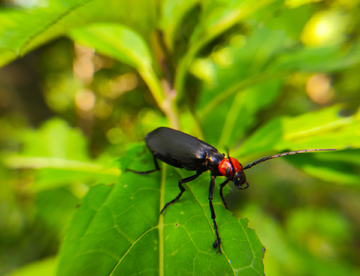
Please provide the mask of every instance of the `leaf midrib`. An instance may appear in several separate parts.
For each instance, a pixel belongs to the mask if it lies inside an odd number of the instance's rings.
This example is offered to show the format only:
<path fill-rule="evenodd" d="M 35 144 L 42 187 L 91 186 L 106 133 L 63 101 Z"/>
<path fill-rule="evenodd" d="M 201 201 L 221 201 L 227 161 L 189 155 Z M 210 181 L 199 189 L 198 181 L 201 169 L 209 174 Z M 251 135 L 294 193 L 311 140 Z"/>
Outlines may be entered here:
<path fill-rule="evenodd" d="M 164 237 L 163 233 L 164 229 L 163 217 L 160 213 L 159 218 L 158 228 L 159 230 L 159 275 L 162 276 L 164 275 Z M 166 166 L 163 162 L 162 164 L 161 173 L 160 195 L 159 214 L 161 211 L 163 205 L 164 207 L 165 197 L 165 188 L 166 170 Z"/>

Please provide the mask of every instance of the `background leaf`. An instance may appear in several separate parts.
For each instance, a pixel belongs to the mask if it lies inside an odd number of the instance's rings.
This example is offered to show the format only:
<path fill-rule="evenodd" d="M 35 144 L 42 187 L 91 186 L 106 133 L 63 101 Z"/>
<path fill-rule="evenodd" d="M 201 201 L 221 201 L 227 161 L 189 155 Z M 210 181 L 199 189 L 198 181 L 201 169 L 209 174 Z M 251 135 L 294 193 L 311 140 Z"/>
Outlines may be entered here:
<path fill-rule="evenodd" d="M 244 156 L 257 155 L 257 151 L 260 151 L 262 155 L 273 147 L 278 151 L 284 151 L 288 149 L 303 148 L 335 148 L 339 149 L 351 147 L 358 147 L 359 138 L 357 134 L 358 124 L 357 120 L 358 115 L 344 117 L 339 115 L 340 109 L 335 106 L 330 108 L 326 108 L 315 113 L 311 113 L 293 118 L 278 118 L 270 122 L 247 139 L 239 150 L 234 153 L 235 155 L 239 154 Z"/>
<path fill-rule="evenodd" d="M 56 261 L 53 257 L 48 259 L 44 260 L 32 264 L 27 266 L 20 269 L 14 273 L 10 274 L 12 276 L 25 276 L 46 275 L 55 275 Z"/>
<path fill-rule="evenodd" d="M 12 11 L 3 10 L 1 16 L 4 20 L 0 32 L 2 38 L 0 46 L 2 50 L 0 54 L 1 61 L 0 64 L 3 65 L 15 58 L 22 55 L 40 45 L 65 33 L 74 28 L 97 22 L 117 22 L 132 25 L 138 30 L 146 33 L 153 28 L 154 24 L 155 7 L 153 1 L 148 1 L 138 2 L 136 6 L 130 3 L 111 1 L 104 2 L 95 0 L 86 0 L 82 1 L 74 0 L 66 1 L 52 1 L 47 7 L 23 11 L 10 10 Z M 147 13 L 142 13 L 140 7 L 146 9 Z"/>
<path fill-rule="evenodd" d="M 153 63 L 150 51 L 142 37 L 124 26 L 112 24 L 102 24 L 94 26 L 94 25 L 89 28 L 76 29 L 71 32 L 71 35 L 74 40 L 96 49 L 100 52 L 117 58 L 120 61 L 130 65 L 137 69 L 139 73 L 147 84 L 159 106 L 161 107 L 164 99 L 164 96 L 159 82 L 152 66 Z"/>
<path fill-rule="evenodd" d="M 49 120 L 39 131 L 27 130 L 21 132 L 21 138 L 24 146 L 20 155 L 8 157 L 4 162 L 9 166 L 15 168 L 28 168 L 37 169 L 34 182 L 31 189 L 36 191 L 67 185 L 70 183 L 81 183 L 85 181 L 90 181 L 95 183 L 101 179 L 105 181 L 112 182 L 116 180 L 119 173 L 117 169 L 112 167 L 111 164 L 103 164 L 91 160 L 87 153 L 87 142 L 79 131 L 71 128 L 64 122 L 58 119 Z"/>

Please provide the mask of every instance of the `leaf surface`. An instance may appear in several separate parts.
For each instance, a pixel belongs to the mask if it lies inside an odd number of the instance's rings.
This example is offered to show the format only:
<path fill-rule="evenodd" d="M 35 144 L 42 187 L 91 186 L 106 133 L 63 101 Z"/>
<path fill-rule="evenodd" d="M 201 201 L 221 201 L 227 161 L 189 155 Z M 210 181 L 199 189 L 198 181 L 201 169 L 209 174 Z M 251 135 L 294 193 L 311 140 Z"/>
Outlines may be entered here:
<path fill-rule="evenodd" d="M 181 171 L 176 170 L 169 166 L 163 166 L 162 171 L 147 175 L 138 175 L 128 172 L 121 175 L 116 185 L 99 185 L 92 188 L 75 214 L 60 253 L 60 260 L 58 275 L 114 275 L 257 275 L 263 275 L 263 263 L 264 249 L 254 230 L 247 228 L 247 219 L 235 219 L 229 211 L 223 208 L 216 189 L 213 201 L 222 244 L 222 254 L 217 254 L 217 250 L 212 247 L 215 237 L 208 202 L 208 187 L 210 179 L 208 173 L 185 185 L 186 191 L 178 202 L 169 206 L 161 216 L 159 213 L 165 202 L 172 200 L 179 192 L 177 183 L 180 178 L 184 178 Z M 142 155 L 129 167 L 146 169 L 152 167 L 152 155 Z M 138 155 L 143 147 L 138 148 Z M 140 162 L 147 162 L 146 166 Z"/>
<path fill-rule="evenodd" d="M 149 34 L 154 27 L 155 17 L 156 12 L 155 8 L 154 1 L 143 0 L 134 2 L 118 1 L 113 0 L 109 1 L 89 0 L 77 1 L 79 0 L 71 0 L 61 1 L 55 0 L 50 2 L 46 7 L 40 8 L 17 10 L 0 10 L 0 16 L 2 20 L 0 27 L 0 66 L 26 53 L 55 38 L 65 34 L 75 28 L 99 22 L 116 22 L 130 26 L 144 35 Z"/>

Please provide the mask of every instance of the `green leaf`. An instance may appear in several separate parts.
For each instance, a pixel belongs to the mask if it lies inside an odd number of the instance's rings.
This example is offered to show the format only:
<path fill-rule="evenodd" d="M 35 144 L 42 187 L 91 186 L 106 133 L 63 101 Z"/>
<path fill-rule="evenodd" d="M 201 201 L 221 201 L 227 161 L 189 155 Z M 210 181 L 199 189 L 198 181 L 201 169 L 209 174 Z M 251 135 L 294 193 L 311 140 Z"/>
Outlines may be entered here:
<path fill-rule="evenodd" d="M 229 211 L 223 208 L 218 195 L 219 189 L 215 191 L 214 205 L 222 244 L 222 254 L 216 254 L 217 250 L 212 247 L 215 237 L 208 202 L 208 186 L 211 179 L 207 173 L 195 180 L 185 184 L 186 191 L 178 202 L 168 207 L 162 215 L 158 215 L 165 202 L 172 200 L 179 192 L 177 182 L 185 177 L 172 167 L 164 165 L 162 171 L 147 175 L 138 175 L 128 172 L 123 174 L 116 185 L 99 185 L 92 188 L 75 214 L 60 252 L 60 261 L 57 275 L 136 275 L 140 274 L 153 275 L 263 275 L 263 263 L 264 249 L 254 230 L 247 228 L 247 219 L 235 219 Z M 153 159 L 150 153 L 131 164 L 131 168 L 142 169 L 153 168 Z M 138 152 L 142 151 L 144 147 L 139 147 Z M 139 163 L 146 161 L 146 165 Z"/>
<path fill-rule="evenodd" d="M 150 52 L 144 40 L 137 33 L 130 29 L 119 24 L 103 23 L 101 24 L 93 24 L 90 26 L 75 29 L 70 32 L 72 39 L 87 46 L 96 48 L 100 52 L 115 58 L 122 62 L 139 69 L 151 67 L 152 59 Z"/>
<path fill-rule="evenodd" d="M 355 43 L 351 48 L 342 49 L 337 46 L 329 47 L 313 47 L 297 49 L 293 49 L 278 56 L 273 63 L 269 65 L 269 71 L 288 71 L 319 72 L 334 72 L 358 64 L 360 61 L 359 47 L 360 47 L 359 43 Z"/>
<path fill-rule="evenodd" d="M 212 114 L 210 113 L 224 103 L 227 108 L 230 104 L 233 96 L 243 90 L 249 89 L 262 83 L 266 86 L 269 81 L 273 81 L 288 75 L 294 71 L 313 72 L 332 72 L 360 63 L 359 45 L 355 44 L 350 48 L 340 49 L 339 46 L 309 48 L 299 47 L 293 39 L 288 36 L 289 32 L 293 37 L 296 29 L 298 33 L 305 22 L 310 13 L 302 7 L 294 10 L 283 9 L 281 17 L 277 17 L 271 20 L 264 26 L 253 25 L 252 33 L 247 36 L 236 35 L 243 41 L 236 47 L 230 43 L 216 52 L 215 51 L 207 58 L 203 60 L 203 65 L 198 68 L 191 70 L 196 75 L 200 75 L 206 68 L 212 73 L 204 79 L 207 82 L 202 89 L 199 104 L 200 109 L 198 112 L 200 118 L 206 118 Z M 226 52 L 229 57 L 228 65 L 223 66 L 216 61 L 216 55 L 222 51 Z M 302 14 L 301 23 L 294 19 L 294 13 Z M 283 26 L 291 27 L 292 31 L 282 28 L 276 27 L 280 24 Z M 263 92 L 263 98 L 267 93 L 265 88 Z M 298 13 L 304 9 L 306 13 Z"/>
<path fill-rule="evenodd" d="M 31 263 L 20 268 L 14 272 L 8 275 L 9 276 L 50 276 L 55 275 L 57 262 L 56 258 L 52 257 L 45 259 L 35 262 Z"/>
<path fill-rule="evenodd" d="M 332 106 L 315 112 L 311 112 L 295 117 L 287 117 L 277 118 L 271 121 L 259 129 L 242 144 L 242 147 L 232 153 L 236 156 L 246 156 L 246 158 L 252 158 L 260 156 L 273 151 L 279 152 L 287 150 L 295 150 L 317 148 L 330 148 L 343 149 L 351 147 L 356 148 L 360 147 L 359 122 L 359 112 L 355 115 L 344 117 L 340 115 L 341 108 L 338 106 Z"/>
<path fill-rule="evenodd" d="M 57 234 L 60 241 L 64 236 L 64 231 L 67 227 L 71 218 L 73 213 L 74 207 L 78 204 L 79 200 L 70 189 L 67 189 L 62 187 L 62 188 L 48 190 L 42 191 L 36 194 L 36 218 L 39 223 L 46 222 L 46 225 L 49 230 L 50 231 Z"/>
<path fill-rule="evenodd" d="M 118 24 L 96 24 L 88 27 L 80 28 L 74 30 L 69 34 L 75 41 L 94 48 L 101 53 L 105 54 L 117 59 L 122 62 L 134 67 L 139 73 L 147 84 L 159 106 L 161 107 L 164 99 L 164 97 L 160 83 L 156 74 L 152 66 L 153 62 L 150 51 L 145 41 L 139 34 L 128 28 Z"/>
<path fill-rule="evenodd" d="M 109 1 L 87 0 L 80 1 L 76 0 L 68 0 L 64 1 L 57 0 L 48 2 L 49 5 L 43 8 L 18 10 L 0 10 L 0 16 L 2 19 L 2 23 L 0 27 L 0 66 L 19 56 L 23 55 L 33 49 L 59 36 L 67 33 L 71 30 L 78 27 L 98 22 L 115 22 L 125 24 L 133 28 L 144 35 L 148 35 L 154 27 L 156 11 L 155 2 L 146 0 L 140 0 L 135 3 L 128 1 L 121 1 L 111 0 Z"/>
<path fill-rule="evenodd" d="M 286 159 L 298 168 L 308 174 L 314 177 L 330 182 L 334 182 L 345 184 L 349 184 L 358 185 L 360 182 L 360 175 L 358 169 L 359 164 L 352 164 L 351 160 L 344 160 L 340 157 L 341 158 L 336 157 L 339 155 L 344 155 L 344 150 L 340 152 L 316 153 L 296 156 L 296 158 L 292 157 L 285 157 Z M 359 150 L 346 150 L 345 152 L 349 152 L 344 156 L 352 156 L 355 158 L 358 156 Z"/>
<path fill-rule="evenodd" d="M 278 14 L 269 21 L 265 20 L 264 24 L 265 23 L 267 27 L 273 30 L 285 30 L 286 34 L 294 40 L 298 40 L 301 33 L 305 25 L 311 17 L 314 11 L 316 6 L 312 5 L 305 5 L 294 8 L 280 8 L 275 11 Z M 264 17 L 258 17 L 260 21 L 264 21 Z M 267 13 L 267 10 L 263 11 Z"/>
<path fill-rule="evenodd" d="M 167 46 L 171 50 L 173 50 L 174 37 L 176 36 L 176 31 L 181 27 L 181 23 L 186 13 L 198 3 L 201 1 L 197 0 L 186 0 L 182 1 L 174 0 L 166 0 L 160 2 L 161 8 L 161 19 L 160 23 L 162 30 L 164 34 L 164 40 Z"/>
<path fill-rule="evenodd" d="M 5 165 L 12 168 L 35 169 L 35 180 L 31 188 L 34 190 L 42 190 L 70 184 L 71 183 L 81 183 L 85 182 L 98 183 L 101 181 L 115 182 L 119 173 L 119 169 L 112 167 L 108 167 L 89 158 L 87 151 L 87 142 L 85 138 L 79 130 L 70 128 L 65 122 L 57 118 L 47 121 L 39 130 L 24 130 L 19 132 L 23 143 L 23 151 L 19 154 L 7 156 L 4 160 Z"/>
<path fill-rule="evenodd" d="M 71 183 L 78 184 L 86 182 L 95 184 L 101 181 L 114 182 L 121 171 L 116 168 L 94 162 L 80 162 L 76 160 L 42 157 L 33 157 L 11 156 L 4 159 L 4 164 L 10 168 L 35 169 L 35 180 L 30 188 L 35 191 L 43 190 L 71 184 Z"/>
<path fill-rule="evenodd" d="M 276 99 L 280 91 L 280 86 L 282 82 L 276 79 L 266 82 L 262 82 L 249 87 L 238 93 L 233 97 L 231 97 L 223 103 L 217 105 L 216 112 L 211 112 L 202 119 L 202 126 L 208 142 L 220 149 L 232 146 L 242 139 L 243 139 L 245 134 L 257 121 L 256 115 L 259 111 L 267 106 Z"/>
<path fill-rule="evenodd" d="M 246 163 L 252 160 L 268 155 L 285 151 L 320 148 L 321 149 L 336 149 L 341 150 L 349 148 L 360 148 L 359 121 L 359 113 L 351 116 L 345 117 L 340 116 L 340 107 L 334 105 L 333 107 L 325 108 L 316 112 L 307 113 L 296 117 L 288 117 L 276 118 L 256 131 L 243 143 L 239 149 L 232 151 L 232 155 L 237 156 L 241 156 L 242 162 Z M 300 169 L 310 175 L 326 181 L 335 181 L 346 184 L 358 184 L 360 181 L 360 176 L 356 169 L 360 161 L 356 157 L 356 151 L 352 154 L 346 154 L 339 152 L 329 152 L 327 153 L 302 154 L 295 156 L 287 157 L 283 157 L 291 162 Z M 345 159 L 349 156 L 349 160 Z"/>
<path fill-rule="evenodd" d="M 214 129 L 210 125 L 223 126 L 219 146 L 229 146 L 230 141 L 236 143 L 243 138 L 245 131 L 255 124 L 257 119 L 254 115 L 259 111 L 273 102 L 281 91 L 282 77 L 283 73 L 273 73 L 269 74 L 264 70 L 269 62 L 283 50 L 288 39 L 284 30 L 271 30 L 265 27 L 261 28 L 254 28 L 253 33 L 247 38 L 238 34 L 237 36 L 242 38 L 244 45 L 237 47 L 230 44 L 218 51 L 212 53 L 210 57 L 206 59 L 213 67 L 214 75 L 211 79 L 211 83 L 202 87 L 201 95 L 199 101 L 199 109 L 198 113 L 201 120 L 205 122 L 205 129 Z M 222 52 L 226 52 L 229 56 L 229 64 L 223 67 L 217 60 L 216 56 Z M 209 142 L 215 144 L 219 139 L 219 137 L 213 137 L 217 139 Z M 219 129 L 214 131 L 220 133 Z"/>
<path fill-rule="evenodd" d="M 48 157 L 59 158 L 82 161 L 88 161 L 89 159 L 87 152 L 87 141 L 80 131 L 79 129 L 73 129 L 64 121 L 58 118 L 54 118 L 45 122 L 40 129 L 36 130 L 26 129 L 20 133 L 23 144 L 22 156 L 31 157 Z"/>
<path fill-rule="evenodd" d="M 232 155 L 245 157 L 249 159 L 261 156 L 271 151 L 279 140 L 283 135 L 281 124 L 281 118 L 277 118 L 272 120 L 253 133 L 250 137 L 248 137 L 240 147 L 240 148 L 236 150 L 232 150 Z"/>
<path fill-rule="evenodd" d="M 232 27 L 240 22 L 248 20 L 257 12 L 277 1 L 274 0 L 263 0 L 255 2 L 246 0 L 244 1 L 234 1 L 226 0 L 221 2 L 221 5 L 214 2 L 202 2 L 202 12 L 199 24 L 197 24 L 194 31 L 191 36 L 189 48 L 185 56 L 181 59 L 177 68 L 174 87 L 180 96 L 184 93 L 183 88 L 185 81 L 185 76 L 199 51 L 214 39 Z"/>

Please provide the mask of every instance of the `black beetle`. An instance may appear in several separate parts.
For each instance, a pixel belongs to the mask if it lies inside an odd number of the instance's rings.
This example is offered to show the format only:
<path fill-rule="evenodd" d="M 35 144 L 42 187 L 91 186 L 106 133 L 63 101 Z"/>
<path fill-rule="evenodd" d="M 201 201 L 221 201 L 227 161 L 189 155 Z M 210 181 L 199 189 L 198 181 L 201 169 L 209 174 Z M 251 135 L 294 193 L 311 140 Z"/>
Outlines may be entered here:
<path fill-rule="evenodd" d="M 244 171 L 259 163 L 278 157 L 300 153 L 320 151 L 336 150 L 334 149 L 313 149 L 287 152 L 262 158 L 244 167 L 234 158 L 228 156 L 227 158 L 214 147 L 201 140 L 180 131 L 164 127 L 160 127 L 149 133 L 145 136 L 146 145 L 153 155 L 154 159 L 155 169 L 147 171 L 137 171 L 129 169 L 126 170 L 138 174 L 146 174 L 151 173 L 160 169 L 157 160 L 158 159 L 172 166 L 179 168 L 184 168 L 190 171 L 196 171 L 195 175 L 179 180 L 178 184 L 181 191 L 176 198 L 165 204 L 160 213 L 162 214 L 165 209 L 171 204 L 179 200 L 185 189 L 182 185 L 195 179 L 207 170 L 211 170 L 211 180 L 209 190 L 209 203 L 211 215 L 211 219 L 213 220 L 216 239 L 213 245 L 214 248 L 218 247 L 218 252 L 221 252 L 220 243 L 220 239 L 217 225 L 215 219 L 215 214 L 212 202 L 215 184 L 215 180 L 217 176 L 224 176 L 227 178 L 220 186 L 220 197 L 226 209 L 227 207 L 223 194 L 223 188 L 229 181 L 233 181 L 236 188 L 242 190 L 249 188 Z"/>

